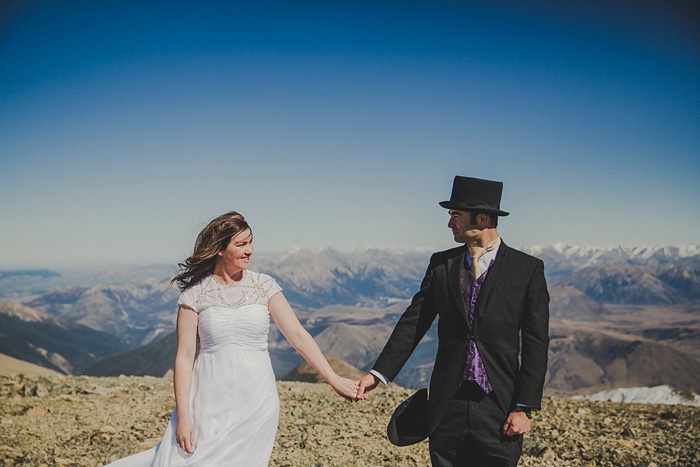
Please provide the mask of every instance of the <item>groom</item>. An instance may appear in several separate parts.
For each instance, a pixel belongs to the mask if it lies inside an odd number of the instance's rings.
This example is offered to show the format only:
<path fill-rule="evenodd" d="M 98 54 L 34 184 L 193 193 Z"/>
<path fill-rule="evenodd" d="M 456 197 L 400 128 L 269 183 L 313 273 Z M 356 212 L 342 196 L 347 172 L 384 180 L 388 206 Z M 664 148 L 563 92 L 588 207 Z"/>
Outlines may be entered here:
<path fill-rule="evenodd" d="M 389 428 L 390 438 L 396 444 L 409 444 L 428 437 L 432 466 L 516 466 L 522 450 L 522 435 L 531 429 L 531 414 L 540 407 L 547 364 L 548 341 L 549 299 L 542 261 L 507 246 L 497 232 L 498 217 L 510 214 L 500 209 L 502 182 L 457 176 L 454 180 L 451 198 L 439 204 L 449 210 L 449 226 L 459 247 L 436 253 L 432 257 L 419 290 L 399 320 L 372 370 L 360 379 L 358 397 L 363 398 L 381 382 L 386 383 L 394 379 L 437 316 L 439 342 L 427 400 L 421 417 L 393 418 Z M 417 436 L 401 438 L 401 433 L 417 433 Z M 411 405 L 419 405 L 417 398 Z"/>

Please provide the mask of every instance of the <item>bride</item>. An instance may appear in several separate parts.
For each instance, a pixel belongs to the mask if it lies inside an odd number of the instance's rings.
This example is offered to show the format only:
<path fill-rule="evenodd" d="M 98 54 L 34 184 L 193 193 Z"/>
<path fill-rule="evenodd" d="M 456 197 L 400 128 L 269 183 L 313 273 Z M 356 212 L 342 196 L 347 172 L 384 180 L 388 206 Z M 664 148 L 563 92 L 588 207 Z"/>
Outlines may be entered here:
<path fill-rule="evenodd" d="M 176 405 L 161 442 L 154 448 L 108 464 L 113 467 L 162 466 L 267 466 L 275 439 L 279 413 L 279 400 L 267 346 L 270 316 L 291 345 L 317 370 L 339 395 L 349 400 L 356 400 L 358 383 L 337 375 L 327 362 L 317 344 L 300 323 L 273 277 L 248 270 L 253 249 L 253 234 L 243 216 L 235 211 L 214 218 L 198 235 L 192 255 L 179 265 L 181 269 L 172 281 L 177 283 L 181 291 L 178 303 L 177 330 L 177 347 L 174 372 L 174 385 Z"/>

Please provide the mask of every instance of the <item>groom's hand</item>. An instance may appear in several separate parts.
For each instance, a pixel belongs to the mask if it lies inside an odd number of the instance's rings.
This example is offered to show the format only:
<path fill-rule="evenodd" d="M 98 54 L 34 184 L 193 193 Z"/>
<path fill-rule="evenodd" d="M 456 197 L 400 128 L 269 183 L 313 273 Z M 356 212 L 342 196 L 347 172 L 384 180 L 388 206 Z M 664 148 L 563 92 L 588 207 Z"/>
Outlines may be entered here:
<path fill-rule="evenodd" d="M 506 421 L 503 426 L 502 429 L 503 434 L 510 436 L 515 436 L 523 434 L 531 430 L 531 421 L 522 409 L 517 408 L 509 414 Z"/>
<path fill-rule="evenodd" d="M 357 395 L 357 400 L 362 400 L 366 399 L 366 394 L 373 389 L 379 384 L 380 380 L 375 376 L 370 373 L 366 373 L 358 382 L 359 383 Z"/>

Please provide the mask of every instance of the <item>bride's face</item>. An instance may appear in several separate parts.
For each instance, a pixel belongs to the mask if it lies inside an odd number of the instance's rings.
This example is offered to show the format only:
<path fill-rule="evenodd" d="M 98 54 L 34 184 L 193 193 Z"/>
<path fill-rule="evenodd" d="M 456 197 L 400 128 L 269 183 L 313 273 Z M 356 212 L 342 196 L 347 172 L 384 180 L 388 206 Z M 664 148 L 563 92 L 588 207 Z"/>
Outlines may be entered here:
<path fill-rule="evenodd" d="M 231 239 L 226 249 L 219 252 L 219 257 L 217 262 L 227 270 L 230 274 L 239 271 L 248 269 L 250 262 L 250 258 L 254 252 L 253 243 L 253 235 L 249 228 L 240 232 Z"/>

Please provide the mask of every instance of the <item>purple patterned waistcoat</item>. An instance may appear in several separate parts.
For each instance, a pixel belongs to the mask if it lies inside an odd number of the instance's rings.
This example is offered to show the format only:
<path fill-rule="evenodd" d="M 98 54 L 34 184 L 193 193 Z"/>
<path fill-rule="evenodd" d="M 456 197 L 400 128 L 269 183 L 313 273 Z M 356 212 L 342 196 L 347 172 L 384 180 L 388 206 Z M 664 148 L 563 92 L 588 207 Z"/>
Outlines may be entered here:
<path fill-rule="evenodd" d="M 460 286 L 465 305 L 468 322 L 472 337 L 469 342 L 468 352 L 463 375 L 461 380 L 460 385 L 469 380 L 474 381 L 487 394 L 491 393 L 493 389 L 488 377 L 486 370 L 474 339 L 475 334 L 474 323 L 475 310 L 478 297 L 489 270 L 487 270 L 477 279 L 475 279 L 473 273 L 463 265 L 460 275 Z"/>

